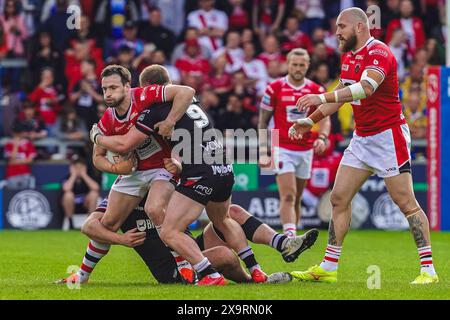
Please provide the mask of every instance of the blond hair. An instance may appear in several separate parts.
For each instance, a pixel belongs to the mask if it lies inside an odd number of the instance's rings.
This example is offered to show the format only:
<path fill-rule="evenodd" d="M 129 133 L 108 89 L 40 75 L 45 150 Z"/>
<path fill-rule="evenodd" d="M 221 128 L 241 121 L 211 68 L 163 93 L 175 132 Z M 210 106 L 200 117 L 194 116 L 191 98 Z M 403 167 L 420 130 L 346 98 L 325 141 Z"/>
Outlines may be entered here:
<path fill-rule="evenodd" d="M 305 58 L 308 62 L 310 61 L 310 57 L 307 51 L 308 50 L 306 50 L 302 48 L 295 48 L 288 53 L 287 58 L 287 62 L 289 62 L 292 57 L 292 56 L 296 56 L 305 57 Z"/>

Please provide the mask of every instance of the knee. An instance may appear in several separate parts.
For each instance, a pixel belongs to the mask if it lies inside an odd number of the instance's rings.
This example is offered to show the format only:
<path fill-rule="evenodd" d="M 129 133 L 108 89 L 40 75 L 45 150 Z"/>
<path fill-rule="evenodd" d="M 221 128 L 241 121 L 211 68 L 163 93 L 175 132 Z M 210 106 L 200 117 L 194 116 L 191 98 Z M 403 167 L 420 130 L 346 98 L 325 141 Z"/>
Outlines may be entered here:
<path fill-rule="evenodd" d="M 152 220 L 155 225 L 161 225 L 163 222 L 165 214 L 165 211 L 163 207 L 161 206 L 156 205 L 152 204 L 147 204 L 146 202 L 145 207 L 145 211 L 147 214 Z"/>
<path fill-rule="evenodd" d="M 392 197 L 393 202 L 396 204 L 403 213 L 406 213 L 415 208 L 419 206 L 414 196 L 405 194 L 400 194 L 402 195 L 397 195 Z"/>
<path fill-rule="evenodd" d="M 292 190 L 287 193 L 282 195 L 281 197 L 281 201 L 287 203 L 294 205 L 293 204 L 295 203 L 296 199 L 296 193 Z"/>
<path fill-rule="evenodd" d="M 71 191 L 65 191 L 63 194 L 62 201 L 65 202 L 73 202 L 75 200 L 75 196 L 73 192 Z"/>
<path fill-rule="evenodd" d="M 160 237 L 163 242 L 170 245 L 172 242 L 176 233 L 174 229 L 162 226 L 162 227 L 159 234 Z"/>
<path fill-rule="evenodd" d="M 231 218 L 232 219 L 242 225 L 246 220 L 248 217 L 243 208 L 237 205 L 231 205 L 229 211 L 229 215 Z"/>
<path fill-rule="evenodd" d="M 333 208 L 340 207 L 347 207 L 350 205 L 351 201 L 342 193 L 333 191 L 331 194 L 330 199 L 331 204 Z"/>
<path fill-rule="evenodd" d="M 234 253 L 228 248 L 223 246 L 221 246 L 217 248 L 221 250 L 217 253 L 220 253 L 216 256 L 220 257 L 220 259 L 218 259 L 216 269 L 217 267 L 221 273 L 223 270 L 232 269 L 237 267 L 241 264 L 240 263 L 238 259 Z"/>

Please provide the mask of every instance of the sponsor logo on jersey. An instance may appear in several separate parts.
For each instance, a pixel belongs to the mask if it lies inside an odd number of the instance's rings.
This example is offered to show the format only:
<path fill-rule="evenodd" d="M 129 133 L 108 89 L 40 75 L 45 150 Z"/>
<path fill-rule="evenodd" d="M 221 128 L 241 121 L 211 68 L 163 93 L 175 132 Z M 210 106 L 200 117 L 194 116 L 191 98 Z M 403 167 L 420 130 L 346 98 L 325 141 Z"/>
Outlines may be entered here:
<path fill-rule="evenodd" d="M 358 73 L 359 72 L 361 68 L 361 64 L 359 62 L 357 65 L 356 63 L 355 69 L 355 73 Z"/>
<path fill-rule="evenodd" d="M 385 57 L 388 57 L 388 52 L 386 50 L 380 49 L 374 49 L 369 51 L 369 55 L 377 55 L 375 54 L 381 55 Z"/>
<path fill-rule="evenodd" d="M 210 153 L 213 151 L 219 151 L 223 149 L 223 144 L 219 141 L 214 140 L 212 141 L 207 142 L 203 145 L 202 143 L 202 147 L 206 153 Z"/>
<path fill-rule="evenodd" d="M 229 173 L 233 172 L 233 167 L 230 163 L 230 165 L 213 165 L 211 166 L 214 175 L 220 175 Z"/>
<path fill-rule="evenodd" d="M 138 231 L 143 232 L 147 230 L 155 229 L 155 226 L 153 222 L 149 219 L 143 219 L 139 220 L 136 220 L 136 224 Z"/>
<path fill-rule="evenodd" d="M 214 190 L 210 187 L 205 186 L 203 185 L 199 184 L 195 186 L 194 189 L 197 193 L 199 193 L 203 195 L 211 195 L 213 191 Z"/>
<path fill-rule="evenodd" d="M 358 60 L 364 60 L 364 56 L 362 55 L 356 55 L 355 59 Z"/>
<path fill-rule="evenodd" d="M 282 96 L 281 101 L 285 101 L 290 102 L 295 101 L 295 97 L 293 96 Z"/>

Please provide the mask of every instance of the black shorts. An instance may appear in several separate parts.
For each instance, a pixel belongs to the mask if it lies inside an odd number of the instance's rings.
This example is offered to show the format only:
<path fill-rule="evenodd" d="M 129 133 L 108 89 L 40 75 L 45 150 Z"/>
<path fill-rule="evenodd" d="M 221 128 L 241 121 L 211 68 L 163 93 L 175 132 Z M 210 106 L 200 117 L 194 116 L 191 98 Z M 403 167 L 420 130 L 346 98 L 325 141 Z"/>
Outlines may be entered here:
<path fill-rule="evenodd" d="M 190 168 L 184 172 L 184 167 L 179 182 L 175 189 L 176 191 L 197 202 L 205 206 L 206 206 L 209 201 L 218 202 L 223 202 L 227 200 L 231 197 L 232 190 L 234 183 L 234 175 L 231 165 L 220 165 L 216 166 L 208 165 L 198 165 Z M 217 168 L 220 168 L 220 174 Z"/>

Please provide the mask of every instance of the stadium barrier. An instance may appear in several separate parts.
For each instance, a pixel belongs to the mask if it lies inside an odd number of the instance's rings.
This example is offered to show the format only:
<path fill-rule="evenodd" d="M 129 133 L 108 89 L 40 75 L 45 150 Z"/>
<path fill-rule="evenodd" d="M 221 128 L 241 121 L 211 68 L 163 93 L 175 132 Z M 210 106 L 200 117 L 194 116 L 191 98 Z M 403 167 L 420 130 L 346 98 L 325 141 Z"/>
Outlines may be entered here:
<path fill-rule="evenodd" d="M 450 125 L 450 68 L 436 66 L 428 67 L 427 95 L 428 101 L 427 105 L 428 109 L 428 125 L 427 144 L 428 148 L 427 152 L 429 161 L 427 178 L 428 180 L 428 209 L 430 220 L 430 226 L 432 230 L 439 230 L 450 231 L 450 190 L 448 187 L 450 180 L 450 139 L 444 139 Z"/>
<path fill-rule="evenodd" d="M 6 229 L 34 230 L 39 229 L 58 229 L 62 228 L 63 212 L 60 204 L 61 190 L 47 190 L 37 189 L 35 190 L 6 190 L 0 191 L 0 224 Z M 354 228 L 372 229 L 399 230 L 408 229 L 407 221 L 396 205 L 392 201 L 388 194 L 383 180 L 373 175 L 364 185 L 354 200 L 352 226 Z M 233 203 L 238 204 L 266 223 L 276 228 L 280 227 L 278 208 L 279 204 L 278 192 L 264 189 L 249 191 L 233 191 Z M 310 194 L 306 194 L 302 203 L 302 221 L 301 226 L 306 228 L 315 227 L 327 227 L 331 214 L 329 199 L 330 192 L 328 191 L 320 198 L 316 198 Z M 415 193 L 421 206 L 426 207 L 426 189 L 420 181 L 415 186 Z M 422 170 L 424 175 L 425 168 L 419 168 L 419 178 Z M 107 195 L 107 191 L 103 191 L 103 196 Z"/>

